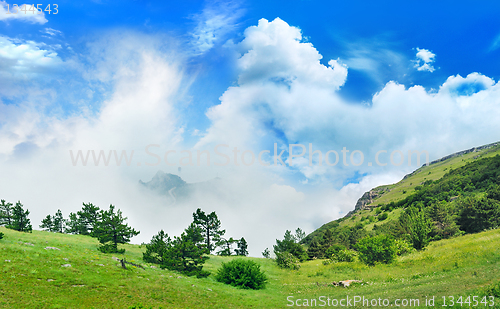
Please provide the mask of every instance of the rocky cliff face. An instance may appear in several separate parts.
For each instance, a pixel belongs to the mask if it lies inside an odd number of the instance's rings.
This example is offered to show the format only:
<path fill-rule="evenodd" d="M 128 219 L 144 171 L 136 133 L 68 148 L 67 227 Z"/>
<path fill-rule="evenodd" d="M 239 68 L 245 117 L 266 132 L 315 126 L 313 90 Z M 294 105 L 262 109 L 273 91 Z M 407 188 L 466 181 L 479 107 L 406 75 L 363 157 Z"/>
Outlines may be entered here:
<path fill-rule="evenodd" d="M 349 212 L 346 216 L 347 217 L 348 217 L 357 212 L 364 209 L 369 208 L 367 205 L 372 203 L 374 199 L 381 195 L 384 192 L 390 190 L 387 188 L 376 188 L 364 193 L 362 197 L 358 200 L 355 206 L 355 209 Z"/>

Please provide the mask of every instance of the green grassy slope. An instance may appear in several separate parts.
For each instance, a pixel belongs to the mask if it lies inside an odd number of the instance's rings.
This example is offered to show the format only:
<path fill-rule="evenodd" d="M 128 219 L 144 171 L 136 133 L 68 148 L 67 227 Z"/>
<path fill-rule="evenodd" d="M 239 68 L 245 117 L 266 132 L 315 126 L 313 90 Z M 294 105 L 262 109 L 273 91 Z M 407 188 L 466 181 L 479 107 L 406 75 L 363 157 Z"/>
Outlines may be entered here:
<path fill-rule="evenodd" d="M 171 271 L 148 267 L 144 270 L 133 267 L 125 270 L 118 266 L 118 262 L 112 259 L 113 255 L 97 251 L 97 241 L 87 236 L 58 234 L 34 230 L 32 234 L 17 232 L 0 227 L 5 236 L 0 242 L 0 308 L 286 308 L 288 295 L 294 300 L 316 298 L 323 295 L 332 298 L 360 295 L 369 298 L 388 298 L 391 302 L 398 298 L 417 298 L 424 302 L 426 296 L 436 296 L 439 301 L 441 296 L 482 295 L 487 287 L 498 283 L 500 271 L 500 229 L 485 232 L 432 243 L 427 250 L 402 257 L 392 264 L 368 267 L 358 262 L 323 265 L 319 259 L 303 263 L 300 271 L 280 270 L 270 259 L 249 258 L 259 263 L 270 279 L 266 289 L 257 291 L 242 290 L 216 282 L 212 276 L 202 279 L 190 278 Z M 141 259 L 144 248 L 137 245 L 125 245 L 126 254 L 117 256 L 147 266 Z M 213 273 L 224 262 L 235 258 L 212 256 L 204 268 Z M 365 283 L 350 288 L 334 287 L 330 282 L 357 278 Z M 49 246 L 57 247 L 61 250 L 44 250 Z M 61 267 L 69 263 L 72 267 Z"/>
<path fill-rule="evenodd" d="M 363 218 L 375 216 L 379 207 L 386 204 L 399 201 L 414 193 L 417 186 L 421 185 L 426 181 L 430 180 L 434 181 L 440 179 L 450 171 L 464 166 L 468 163 L 485 158 L 493 157 L 500 154 L 500 142 L 497 145 L 492 147 L 458 156 L 439 162 L 422 167 L 416 170 L 397 183 L 388 185 L 382 185 L 371 190 L 378 191 L 378 197 L 374 198 L 372 202 L 367 204 L 366 209 L 359 210 L 350 216 L 335 220 L 327 223 L 322 226 L 308 235 L 304 241 L 307 245 L 313 238 L 322 234 L 326 229 L 330 229 L 338 227 L 351 227 L 361 222 Z M 398 219 L 402 209 L 395 209 L 388 213 L 388 218 L 383 222 L 387 222 Z M 364 228 L 367 230 L 372 230 L 374 225 L 381 223 L 377 220 L 369 224 L 365 224 Z"/>

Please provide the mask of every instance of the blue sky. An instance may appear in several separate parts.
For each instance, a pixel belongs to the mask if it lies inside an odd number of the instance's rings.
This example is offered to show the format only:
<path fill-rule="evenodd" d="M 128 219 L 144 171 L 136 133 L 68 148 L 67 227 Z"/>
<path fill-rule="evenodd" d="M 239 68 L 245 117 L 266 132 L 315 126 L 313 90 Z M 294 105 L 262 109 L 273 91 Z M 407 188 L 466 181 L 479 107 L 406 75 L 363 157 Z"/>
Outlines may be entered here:
<path fill-rule="evenodd" d="M 428 152 L 430 161 L 453 152 L 500 140 L 500 24 L 498 20 L 500 6 L 497 2 L 433 1 L 407 2 L 323 1 L 101 1 L 58 1 L 58 14 L 13 13 L 13 2 L 0 1 L 0 168 L 12 177 L 1 182 L 7 199 L 27 201 L 36 220 L 60 208 L 66 213 L 77 210 L 81 202 L 91 200 L 104 205 L 112 202 L 136 215 L 135 223 L 145 230 L 140 241 L 146 241 L 162 224 L 137 213 L 135 201 L 147 200 L 152 212 L 166 202 L 159 197 L 150 196 L 136 188 L 138 179 L 147 181 L 159 170 L 179 174 L 189 182 L 204 181 L 218 176 L 230 180 L 230 202 L 212 196 L 208 205 L 199 197 L 189 205 L 161 208 L 165 217 L 174 218 L 173 213 L 189 218 L 194 204 L 217 210 L 231 222 L 237 212 L 248 212 L 248 218 L 273 225 L 264 233 L 278 238 L 287 229 L 304 228 L 307 232 L 348 212 L 363 192 L 375 186 L 396 181 L 422 164 L 413 163 L 377 165 L 374 158 L 382 150 L 381 162 L 390 163 L 390 154 L 400 155 L 413 150 Z M 215 145 L 226 145 L 223 152 L 232 157 L 232 147 L 257 154 L 264 150 L 263 160 L 272 164 L 275 144 L 279 151 L 284 150 L 283 161 L 288 158 L 290 144 L 303 144 L 307 154 L 295 159 L 295 165 L 247 166 L 235 162 L 223 167 L 212 164 L 180 166 L 181 150 L 214 152 Z M 72 166 L 68 150 L 136 151 L 132 166 L 98 167 Z M 327 151 L 336 150 L 341 163 L 343 147 L 348 150 L 347 163 L 328 166 L 324 160 Z M 153 158 L 144 151 L 151 144 L 162 160 L 160 165 L 147 165 Z M 254 239 L 257 254 L 274 239 L 260 241 L 258 235 Z M 187 222 L 170 219 L 173 230 L 179 233 Z M 177 151 L 168 159 L 179 164 L 167 165 L 162 155 L 170 150 Z M 317 156 L 309 159 L 310 148 L 322 152 L 322 164 Z M 236 223 L 229 228 L 243 235 L 247 229 Z"/>

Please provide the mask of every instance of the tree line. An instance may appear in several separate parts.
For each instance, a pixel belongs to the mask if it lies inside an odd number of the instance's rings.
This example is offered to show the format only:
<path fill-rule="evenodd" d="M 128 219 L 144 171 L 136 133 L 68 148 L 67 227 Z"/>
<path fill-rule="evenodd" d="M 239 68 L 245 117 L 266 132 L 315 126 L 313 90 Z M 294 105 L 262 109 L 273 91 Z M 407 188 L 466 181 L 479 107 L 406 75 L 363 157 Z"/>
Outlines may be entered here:
<path fill-rule="evenodd" d="M 193 221 L 184 231 L 180 236 L 175 236 L 172 240 L 168 234 L 161 230 L 156 234 L 146 246 L 146 250 L 143 254 L 143 260 L 146 262 L 159 264 L 161 268 L 178 271 L 189 276 L 207 277 L 210 273 L 202 269 L 204 263 L 210 258 L 207 255 L 215 251 L 218 246 L 221 249 L 216 254 L 226 256 L 233 255 L 232 246 L 235 242 L 238 248 L 234 249 L 234 255 L 244 256 L 248 255 L 246 239 L 242 238 L 235 241 L 232 237 L 228 238 L 223 237 L 226 231 L 221 228 L 221 223 L 215 212 L 207 214 L 199 208 L 193 214 Z"/>
<path fill-rule="evenodd" d="M 98 248 L 102 253 L 124 253 L 126 249 L 119 249 L 117 245 L 128 243 L 133 236 L 137 236 L 140 232 L 132 228 L 125 223 L 128 217 L 124 217 L 122 211 L 111 204 L 108 210 L 104 210 L 90 203 L 83 203 L 83 208 L 75 213 L 70 213 L 68 219 L 64 219 L 63 215 L 60 209 L 53 215 L 47 215 L 41 222 L 40 228 L 52 232 L 74 234 L 87 235 L 97 238 L 100 244 Z"/>

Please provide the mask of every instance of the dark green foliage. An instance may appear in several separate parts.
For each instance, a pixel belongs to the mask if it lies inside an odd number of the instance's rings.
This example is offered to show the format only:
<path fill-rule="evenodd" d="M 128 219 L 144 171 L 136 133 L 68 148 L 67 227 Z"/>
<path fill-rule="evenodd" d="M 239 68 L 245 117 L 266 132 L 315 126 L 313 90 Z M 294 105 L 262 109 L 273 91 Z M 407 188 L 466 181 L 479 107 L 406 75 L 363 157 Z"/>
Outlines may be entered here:
<path fill-rule="evenodd" d="M 98 223 L 101 219 L 101 212 L 99 208 L 91 203 L 83 203 L 82 209 L 76 213 L 70 213 L 69 218 L 66 222 L 66 233 L 86 235 L 94 236 L 93 231 Z"/>
<path fill-rule="evenodd" d="M 225 233 L 225 230 L 220 230 L 221 223 L 216 214 L 215 211 L 207 215 L 199 207 L 194 214 L 193 212 L 193 223 L 197 225 L 201 229 L 207 249 L 209 250 L 209 253 L 215 250 L 216 244 Z"/>
<path fill-rule="evenodd" d="M 86 203 L 88 204 L 83 203 L 82 210 L 77 212 L 78 217 L 81 221 L 83 228 L 80 234 L 87 235 L 92 235 L 94 230 L 96 226 L 99 222 L 101 220 L 102 212 L 99 208 L 91 203 Z"/>
<path fill-rule="evenodd" d="M 58 210 L 54 216 L 47 215 L 42 221 L 40 228 L 42 228 L 48 231 L 53 232 L 64 233 L 65 229 L 64 227 L 65 223 L 62 213 L 60 209 L 58 209 Z"/>
<path fill-rule="evenodd" d="M 163 230 L 153 237 L 150 243 L 146 245 L 146 252 L 143 253 L 143 260 L 146 262 L 160 264 L 160 268 L 165 268 L 177 271 L 190 276 L 206 277 L 210 273 L 202 270 L 203 265 L 208 258 L 205 254 L 209 253 L 203 242 L 204 238 L 201 234 L 201 229 L 192 223 L 179 237 L 174 237 L 173 242 L 170 238 Z"/>
<path fill-rule="evenodd" d="M 313 259 L 315 258 L 320 259 L 324 256 L 322 248 L 319 243 L 316 239 L 313 239 L 307 250 L 307 254 L 309 259 Z"/>
<path fill-rule="evenodd" d="M 306 236 L 305 232 L 303 231 L 299 228 L 297 228 L 295 232 L 295 234 L 296 242 L 301 243 L 303 241 Z"/>
<path fill-rule="evenodd" d="M 340 251 L 348 249 L 346 247 L 340 244 L 334 244 L 328 248 L 325 253 L 325 257 L 328 258 L 332 258 L 332 255 L 337 255 Z"/>
<path fill-rule="evenodd" d="M 249 260 L 236 259 L 226 263 L 222 263 L 221 269 L 219 268 L 215 277 L 217 281 L 230 285 L 244 289 L 263 289 L 267 280 L 266 276 L 260 269 L 260 265 L 254 262 Z"/>
<path fill-rule="evenodd" d="M 143 259 L 145 262 L 159 264 L 165 264 L 168 257 L 168 250 L 172 247 L 172 243 L 170 238 L 167 233 L 166 234 L 162 229 L 158 234 L 153 236 L 149 244 L 146 245 L 146 252 L 143 253 Z"/>
<path fill-rule="evenodd" d="M 409 207 L 400 217 L 401 226 L 405 229 L 410 241 L 415 249 L 420 250 L 424 249 L 428 244 L 430 240 L 430 233 L 432 229 L 432 224 L 430 220 L 422 209 L 418 209 L 414 207 Z"/>
<path fill-rule="evenodd" d="M 426 212 L 432 221 L 432 230 L 430 234 L 432 240 L 436 240 L 445 239 L 456 236 L 462 234 L 456 222 L 456 212 L 455 208 L 452 204 L 445 201 L 441 201 L 430 206 L 426 208 Z"/>
<path fill-rule="evenodd" d="M 323 234 L 321 239 L 319 243 L 321 247 L 322 252 L 326 251 L 334 242 L 335 241 L 334 236 L 331 230 L 329 229 L 327 229 Z"/>
<path fill-rule="evenodd" d="M 175 237 L 170 248 L 167 252 L 167 256 L 164 263 L 160 267 L 178 271 L 189 276 L 206 277 L 211 273 L 202 270 L 203 265 L 209 257 L 203 255 L 208 254 L 208 250 L 204 241 L 205 240 L 201 233 L 201 229 L 193 223 L 179 237 Z"/>
<path fill-rule="evenodd" d="M 51 215 L 47 215 L 42 221 L 40 226 L 39 224 L 39 227 L 45 230 L 52 232 L 53 223 Z"/>
<path fill-rule="evenodd" d="M 0 239 L 3 239 L 4 235 L 4 234 L 0 232 Z"/>
<path fill-rule="evenodd" d="M 9 203 L 4 200 L 0 200 L 0 226 L 8 226 L 12 224 L 12 203 Z"/>
<path fill-rule="evenodd" d="M 224 256 L 228 256 L 232 255 L 232 245 L 237 242 L 238 242 L 238 240 L 234 240 L 232 237 L 228 239 L 221 237 L 220 238 L 217 242 L 216 245 L 221 247 L 221 250 L 217 252 L 217 255 Z"/>
<path fill-rule="evenodd" d="M 104 253 L 124 253 L 124 249 L 118 250 L 118 244 L 128 243 L 131 237 L 138 235 L 140 233 L 124 223 L 127 218 L 122 216 L 122 212 L 118 209 L 115 213 L 115 206 L 110 205 L 109 210 L 105 211 L 101 211 L 100 215 L 101 219 L 94 228 L 93 235 L 98 238 L 98 239 L 101 244 L 99 250 Z"/>
<path fill-rule="evenodd" d="M 19 231 L 26 232 L 30 232 L 32 231 L 32 227 L 30 223 L 30 218 L 29 220 L 28 216 L 30 212 L 28 210 L 24 211 L 23 206 L 19 200 L 13 208 L 12 206 L 12 209 L 11 224 L 6 226 L 8 228 Z"/>
<path fill-rule="evenodd" d="M 274 254 L 276 254 L 276 262 L 278 267 L 288 269 L 297 270 L 300 268 L 299 259 L 289 252 L 279 252 Z"/>
<path fill-rule="evenodd" d="M 500 223 L 500 201 L 488 198 L 467 197 L 459 202 L 460 214 L 459 213 L 458 224 L 460 225 L 460 229 L 468 233 L 474 233 L 482 231 L 486 229 L 499 227 Z"/>
<path fill-rule="evenodd" d="M 270 252 L 268 248 L 266 248 L 262 253 L 263 257 L 269 259 L 270 257 Z"/>
<path fill-rule="evenodd" d="M 282 241 L 276 239 L 276 245 L 273 246 L 275 255 L 278 256 L 279 253 L 287 252 L 291 254 L 301 262 L 305 261 L 307 258 L 307 254 L 303 246 L 297 243 L 295 238 L 288 229 L 287 230 Z"/>
<path fill-rule="evenodd" d="M 351 262 L 355 261 L 357 254 L 357 252 L 353 250 L 344 249 L 339 251 L 334 254 L 331 255 L 331 260 L 339 262 Z"/>
<path fill-rule="evenodd" d="M 496 199 L 494 200 L 500 201 L 500 185 L 495 185 L 497 186 L 491 186 L 488 191 L 487 194 L 487 198 L 492 199 Z"/>
<path fill-rule="evenodd" d="M 377 218 L 379 221 L 383 221 L 383 220 L 387 219 L 388 215 L 385 211 L 384 213 L 380 214 Z"/>
<path fill-rule="evenodd" d="M 374 265 L 377 263 L 391 263 L 395 259 L 396 255 L 396 250 L 393 238 L 387 235 L 379 235 L 377 236 L 367 237 L 360 240 L 358 242 L 355 246 L 357 251 L 359 252 L 359 257 L 361 261 L 368 265 Z"/>
<path fill-rule="evenodd" d="M 237 242 L 238 247 L 235 251 L 236 255 L 243 256 L 247 256 L 248 254 L 248 249 L 247 251 L 248 245 L 245 239 L 243 237 Z"/>
<path fill-rule="evenodd" d="M 89 235 L 88 230 L 85 224 L 78 215 L 77 213 L 70 213 L 69 215 L 69 219 L 66 220 L 66 228 L 65 232 L 68 233 L 72 234 L 76 234 Z M 42 224 L 44 223 L 42 220 Z"/>

